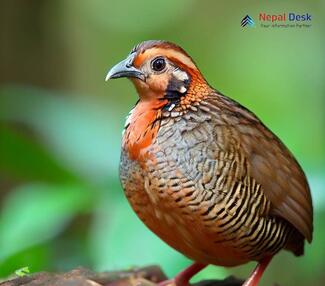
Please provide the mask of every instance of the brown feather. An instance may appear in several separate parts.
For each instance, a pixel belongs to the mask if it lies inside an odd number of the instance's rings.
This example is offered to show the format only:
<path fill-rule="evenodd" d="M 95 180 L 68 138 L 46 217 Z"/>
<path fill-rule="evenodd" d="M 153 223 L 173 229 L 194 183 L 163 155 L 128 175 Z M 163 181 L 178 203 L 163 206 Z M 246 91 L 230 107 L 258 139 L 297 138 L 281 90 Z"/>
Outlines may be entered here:
<path fill-rule="evenodd" d="M 253 178 L 262 186 L 266 196 L 272 202 L 272 207 L 269 214 L 282 217 L 289 222 L 310 242 L 312 241 L 313 223 L 312 200 L 311 202 L 310 190 L 304 173 L 300 166 L 291 153 L 276 135 L 275 135 L 252 113 L 237 103 L 221 95 L 218 95 L 218 105 L 222 105 L 223 112 L 227 113 L 230 121 L 234 121 L 228 126 L 232 126 L 231 130 L 240 140 L 241 147 L 244 152 L 249 164 Z"/>

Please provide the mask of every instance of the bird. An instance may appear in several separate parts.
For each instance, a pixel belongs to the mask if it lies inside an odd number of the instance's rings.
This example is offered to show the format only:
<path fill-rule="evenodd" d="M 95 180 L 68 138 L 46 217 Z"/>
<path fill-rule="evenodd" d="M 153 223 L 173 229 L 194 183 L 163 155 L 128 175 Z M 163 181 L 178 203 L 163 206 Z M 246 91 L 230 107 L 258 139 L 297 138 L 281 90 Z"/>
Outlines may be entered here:
<path fill-rule="evenodd" d="M 145 225 L 154 233 L 173 248 L 195 262 L 164 284 L 173 283 L 178 286 L 188 285 L 191 278 L 208 265 L 230 267 L 244 264 L 255 260 L 258 264 L 243 285 L 248 286 L 257 286 L 264 271 L 273 257 L 282 249 L 290 251 L 296 256 L 303 255 L 305 239 L 311 244 L 313 229 L 313 209 L 310 189 L 304 172 L 294 156 L 276 135 L 251 111 L 232 99 L 210 86 L 189 54 L 179 46 L 169 41 L 157 40 L 149 40 L 136 45 L 124 60 L 115 65 L 108 71 L 106 79 L 129 78 L 134 85 L 139 98 L 127 118 L 123 132 L 119 170 L 121 185 L 132 208 Z"/>

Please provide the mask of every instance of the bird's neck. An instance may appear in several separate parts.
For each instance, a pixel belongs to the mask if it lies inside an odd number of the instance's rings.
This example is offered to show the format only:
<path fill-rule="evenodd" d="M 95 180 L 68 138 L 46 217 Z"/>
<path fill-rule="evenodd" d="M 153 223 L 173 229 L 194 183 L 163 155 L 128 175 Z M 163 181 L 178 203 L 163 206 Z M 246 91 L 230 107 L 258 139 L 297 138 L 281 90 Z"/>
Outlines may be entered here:
<path fill-rule="evenodd" d="M 139 161 L 144 160 L 146 155 L 147 155 L 146 150 L 151 144 L 155 139 L 159 129 L 160 125 L 161 110 L 163 106 L 167 103 L 167 100 L 146 100 L 140 99 L 139 101 L 130 113 L 126 124 L 122 142 L 123 149 L 128 153 L 130 159 Z"/>
<path fill-rule="evenodd" d="M 160 122 L 163 117 L 176 116 L 177 114 L 180 116 L 190 110 L 198 104 L 211 93 L 211 89 L 205 80 L 200 80 L 197 78 L 193 78 L 195 81 L 190 85 L 186 94 L 182 95 L 173 104 L 171 100 L 176 100 L 167 98 L 165 92 L 158 93 L 148 89 L 138 84 L 136 84 L 137 89 L 140 99 L 129 115 L 126 125 L 123 138 L 122 145 L 123 149 L 128 153 L 130 159 L 139 161 L 144 160 L 148 154 L 147 149 L 153 141 L 154 142 L 160 127 Z"/>
<path fill-rule="evenodd" d="M 180 106 L 181 106 L 183 110 L 186 109 L 190 106 L 194 106 L 198 104 L 204 99 L 213 93 L 214 93 L 214 91 L 204 79 L 199 77 L 197 78 L 192 78 L 192 82 L 185 96 L 182 97 L 180 102 Z"/>

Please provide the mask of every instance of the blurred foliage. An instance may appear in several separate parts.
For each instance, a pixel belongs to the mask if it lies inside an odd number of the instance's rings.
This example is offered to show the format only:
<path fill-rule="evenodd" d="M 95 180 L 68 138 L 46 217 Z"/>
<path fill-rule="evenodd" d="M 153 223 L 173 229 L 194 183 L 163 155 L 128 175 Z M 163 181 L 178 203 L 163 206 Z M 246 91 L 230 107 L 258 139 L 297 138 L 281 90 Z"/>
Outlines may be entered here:
<path fill-rule="evenodd" d="M 5 276 L 27 266 L 31 272 L 43 270 L 63 270 L 82 265 L 98 270 L 111 270 L 135 265 L 160 264 L 170 276 L 189 264 L 189 260 L 167 246 L 144 226 L 132 211 L 125 198 L 118 179 L 118 167 L 121 133 L 125 116 L 136 101 L 136 93 L 131 84 L 125 80 L 104 83 L 104 77 L 108 68 L 123 58 L 136 43 L 148 39 L 166 39 L 176 42 L 191 54 L 212 85 L 254 111 L 289 147 L 303 166 L 311 186 L 315 209 L 315 230 L 313 243 L 306 246 L 306 255 L 298 259 L 285 252 L 276 256 L 263 279 L 268 284 L 276 278 L 281 285 L 324 285 L 325 250 L 324 246 L 325 236 L 325 136 L 324 132 L 325 66 L 324 48 L 325 44 L 325 1 L 285 1 L 258 3 L 254 1 L 171 1 L 138 1 L 70 0 L 18 1 L 0 1 L 1 60 L 0 75 L 0 276 Z M 242 29 L 239 24 L 242 17 L 249 13 L 253 18 L 263 11 L 270 13 L 296 12 L 313 14 L 312 27 L 308 29 Z M 254 266 L 250 264 L 232 269 L 211 266 L 198 275 L 196 279 L 220 277 L 233 273 L 245 277 Z"/>

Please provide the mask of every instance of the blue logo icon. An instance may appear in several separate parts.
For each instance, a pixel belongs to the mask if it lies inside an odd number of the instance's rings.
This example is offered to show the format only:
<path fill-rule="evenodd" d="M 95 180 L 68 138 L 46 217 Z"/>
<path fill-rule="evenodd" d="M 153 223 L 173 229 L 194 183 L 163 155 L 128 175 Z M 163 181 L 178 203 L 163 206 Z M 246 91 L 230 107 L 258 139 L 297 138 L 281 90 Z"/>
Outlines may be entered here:
<path fill-rule="evenodd" d="M 243 27 L 247 26 L 252 27 L 255 25 L 254 20 L 248 15 L 246 15 L 241 21 L 241 26 Z"/>

